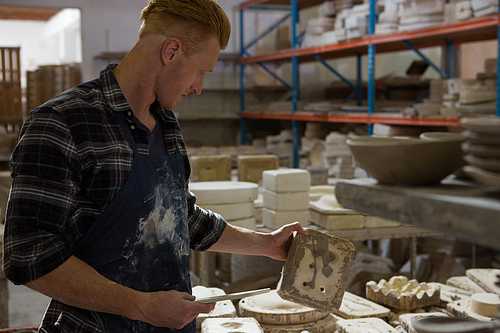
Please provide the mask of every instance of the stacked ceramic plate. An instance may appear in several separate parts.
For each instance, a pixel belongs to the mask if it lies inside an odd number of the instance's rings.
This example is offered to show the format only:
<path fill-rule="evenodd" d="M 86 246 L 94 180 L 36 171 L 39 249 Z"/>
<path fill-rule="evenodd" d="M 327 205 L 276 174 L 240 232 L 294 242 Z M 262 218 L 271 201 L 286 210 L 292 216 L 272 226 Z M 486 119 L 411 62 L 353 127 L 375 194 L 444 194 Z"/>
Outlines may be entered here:
<path fill-rule="evenodd" d="M 493 117 L 461 118 L 461 124 L 467 130 L 463 133 L 466 139 L 462 145 L 462 149 L 465 154 L 464 159 L 468 165 L 463 168 L 463 171 L 477 182 L 481 184 L 491 186 L 500 189 L 500 117 Z"/>

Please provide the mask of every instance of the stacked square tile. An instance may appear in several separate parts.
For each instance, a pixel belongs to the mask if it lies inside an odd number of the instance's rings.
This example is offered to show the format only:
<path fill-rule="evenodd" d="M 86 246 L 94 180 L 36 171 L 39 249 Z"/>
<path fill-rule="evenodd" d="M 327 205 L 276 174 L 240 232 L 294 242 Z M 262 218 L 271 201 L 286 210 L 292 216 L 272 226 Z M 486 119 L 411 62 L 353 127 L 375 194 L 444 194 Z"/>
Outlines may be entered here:
<path fill-rule="evenodd" d="M 263 172 L 263 209 L 262 222 L 264 226 L 273 229 L 278 229 L 284 225 L 298 220 L 304 226 L 308 225 L 309 190 L 310 186 L 310 175 L 307 170 L 299 169 L 279 169 L 277 170 L 268 170 Z"/>
<path fill-rule="evenodd" d="M 258 185 L 250 182 L 218 181 L 207 181 L 205 182 L 190 182 L 189 189 L 197 196 L 197 204 L 204 209 L 210 210 L 221 215 L 230 223 L 233 225 L 255 230 L 254 205 L 253 201 L 258 197 Z"/>
<path fill-rule="evenodd" d="M 347 136 L 343 134 L 336 132 L 332 132 L 325 138 L 326 145 L 325 156 L 328 162 L 330 168 L 329 171 L 329 176 L 333 176 L 334 178 L 345 179 L 352 179 L 354 176 L 354 164 L 353 160 L 352 155 L 346 143 Z"/>

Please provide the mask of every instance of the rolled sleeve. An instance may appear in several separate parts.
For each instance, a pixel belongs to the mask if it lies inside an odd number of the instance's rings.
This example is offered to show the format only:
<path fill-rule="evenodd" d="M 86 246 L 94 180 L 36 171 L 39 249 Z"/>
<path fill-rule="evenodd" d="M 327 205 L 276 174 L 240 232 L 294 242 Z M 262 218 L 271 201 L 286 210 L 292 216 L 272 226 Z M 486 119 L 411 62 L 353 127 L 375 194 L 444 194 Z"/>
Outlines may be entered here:
<path fill-rule="evenodd" d="M 55 269 L 71 256 L 71 230 L 67 228 L 70 223 L 69 219 L 76 206 L 75 197 L 78 190 L 73 181 L 69 178 L 68 155 L 73 149 L 67 132 L 61 130 L 65 126 L 58 126 L 59 119 L 50 116 L 35 122 L 29 120 L 25 123 L 24 134 L 13 153 L 12 159 L 13 173 L 14 177 L 7 207 L 4 232 L 3 269 L 5 276 L 16 284 L 25 284 Z M 27 127 L 30 131 L 26 132 Z"/>

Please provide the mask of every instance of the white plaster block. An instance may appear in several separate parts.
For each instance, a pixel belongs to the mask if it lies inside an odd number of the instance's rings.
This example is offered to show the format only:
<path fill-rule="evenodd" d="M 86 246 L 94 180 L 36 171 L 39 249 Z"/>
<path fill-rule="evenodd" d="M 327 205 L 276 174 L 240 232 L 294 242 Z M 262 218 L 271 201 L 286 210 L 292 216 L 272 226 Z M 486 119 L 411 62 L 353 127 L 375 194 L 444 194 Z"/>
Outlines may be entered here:
<path fill-rule="evenodd" d="M 201 207 L 205 209 L 210 210 L 223 216 L 226 221 L 238 220 L 246 218 L 254 217 L 254 203 L 250 201 L 248 202 L 237 203 L 227 204 L 206 204 Z"/>
<path fill-rule="evenodd" d="M 254 201 L 258 196 L 258 185 L 254 183 L 238 181 L 208 181 L 204 182 L 189 182 L 189 190 L 195 194 L 197 198 L 197 204 L 201 206 L 204 204 L 219 204 L 236 203 Z"/>
<path fill-rule="evenodd" d="M 201 333 L 263 333 L 263 331 L 260 325 L 255 318 L 248 317 L 244 318 L 240 318 L 207 318 L 203 323 L 201 327 Z"/>
<path fill-rule="evenodd" d="M 310 185 L 310 175 L 308 171 L 303 169 L 277 169 L 275 170 L 268 170 L 264 171 L 262 175 L 263 183 L 263 188 L 276 192 L 304 192 L 309 191 Z"/>
<path fill-rule="evenodd" d="M 262 215 L 262 221 L 263 225 L 269 228 L 273 229 L 277 229 L 287 224 L 292 222 L 299 221 L 304 227 L 308 225 L 309 216 L 308 218 L 308 210 L 300 211 L 277 211 L 266 208 L 263 208 Z"/>
<path fill-rule="evenodd" d="M 277 211 L 307 210 L 309 205 L 309 192 L 290 192 L 276 193 L 276 192 L 264 189 L 263 192 L 263 201 L 264 207 Z"/>

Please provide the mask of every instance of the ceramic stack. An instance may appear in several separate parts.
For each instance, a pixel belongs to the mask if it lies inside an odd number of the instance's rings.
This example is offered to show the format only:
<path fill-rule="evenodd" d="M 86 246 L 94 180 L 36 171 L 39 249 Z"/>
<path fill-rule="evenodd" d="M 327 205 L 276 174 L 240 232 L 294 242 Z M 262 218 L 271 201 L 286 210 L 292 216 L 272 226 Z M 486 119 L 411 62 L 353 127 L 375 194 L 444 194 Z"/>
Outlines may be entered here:
<path fill-rule="evenodd" d="M 354 164 L 351 152 L 346 144 L 347 136 L 337 132 L 332 132 L 326 137 L 325 142 L 326 146 L 324 154 L 329 166 L 329 176 L 341 179 L 352 179 L 354 175 Z"/>
<path fill-rule="evenodd" d="M 395 0 L 385 0 L 384 5 L 384 11 L 379 14 L 377 22 L 375 28 L 375 35 L 382 35 L 396 33 L 398 30 L 399 21 L 398 8 L 398 2 Z"/>
<path fill-rule="evenodd" d="M 484 185 L 494 187 L 500 190 L 500 119 L 496 117 L 492 116 L 491 117 L 465 118 L 461 118 L 461 125 L 467 129 L 463 134 L 467 140 L 462 145 L 462 150 L 465 154 L 464 159 L 468 165 L 463 168 L 463 171 L 477 182 Z"/>
<path fill-rule="evenodd" d="M 279 169 L 275 170 L 268 170 L 263 172 L 263 209 L 262 222 L 265 227 L 275 230 L 291 222 L 298 221 L 304 226 L 308 226 L 309 187 L 310 189 L 310 175 L 307 170 L 299 169 Z"/>
<path fill-rule="evenodd" d="M 443 24 L 444 22 L 444 8 L 445 0 L 406 0 L 401 3 L 399 26 L 399 31 L 405 31 L 416 30 L 430 27 Z"/>
<path fill-rule="evenodd" d="M 498 14 L 498 10 L 499 2 L 498 0 L 471 0 L 471 2 L 475 17 L 480 17 L 489 15 Z"/>

